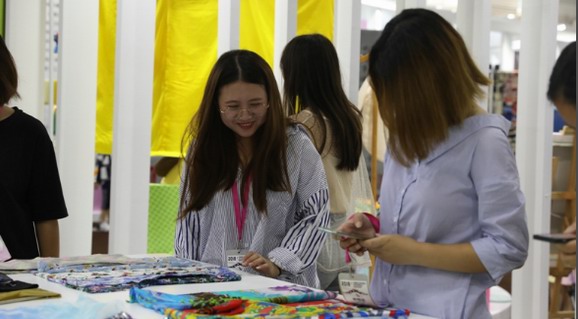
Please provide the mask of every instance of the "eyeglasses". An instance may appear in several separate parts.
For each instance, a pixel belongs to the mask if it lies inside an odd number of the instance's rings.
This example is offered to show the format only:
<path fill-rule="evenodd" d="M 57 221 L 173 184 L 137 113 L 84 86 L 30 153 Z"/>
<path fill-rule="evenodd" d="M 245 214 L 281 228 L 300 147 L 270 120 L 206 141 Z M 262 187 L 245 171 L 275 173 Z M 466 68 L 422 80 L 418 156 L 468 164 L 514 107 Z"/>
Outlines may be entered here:
<path fill-rule="evenodd" d="M 270 106 L 264 102 L 254 102 L 249 104 L 245 107 L 241 107 L 241 104 L 231 104 L 225 105 L 220 107 L 220 112 L 234 117 L 238 117 L 241 113 L 242 110 L 246 110 L 248 114 L 253 115 L 259 114 L 268 108 Z"/>

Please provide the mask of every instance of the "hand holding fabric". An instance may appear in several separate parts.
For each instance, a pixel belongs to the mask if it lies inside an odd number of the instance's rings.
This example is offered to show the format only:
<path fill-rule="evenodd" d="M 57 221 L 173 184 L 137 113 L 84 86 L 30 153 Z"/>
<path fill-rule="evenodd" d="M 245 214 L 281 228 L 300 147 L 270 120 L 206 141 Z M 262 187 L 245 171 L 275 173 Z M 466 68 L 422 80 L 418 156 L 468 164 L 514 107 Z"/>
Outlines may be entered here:
<path fill-rule="evenodd" d="M 355 213 L 345 222 L 336 230 L 345 233 L 353 233 L 358 234 L 364 237 L 372 238 L 376 236 L 376 231 L 373 225 L 369 219 L 365 214 L 361 213 Z M 367 249 L 362 246 L 361 241 L 352 238 L 342 237 L 340 240 L 340 247 L 347 250 L 351 253 L 354 253 L 360 256 L 364 253 Z"/>
<path fill-rule="evenodd" d="M 279 267 L 272 262 L 267 258 L 255 252 L 250 252 L 245 255 L 243 262 L 243 266 L 250 267 L 254 269 L 261 274 L 270 277 L 275 278 L 279 276 L 281 271 Z"/>
<path fill-rule="evenodd" d="M 416 250 L 418 243 L 413 238 L 399 235 L 392 234 L 390 235 L 381 235 L 375 238 L 364 240 L 359 242 L 359 245 L 370 252 L 371 254 L 388 263 L 399 265 L 403 265 L 418 264 L 413 261 L 412 262 L 410 257 L 415 254 L 409 253 Z"/>

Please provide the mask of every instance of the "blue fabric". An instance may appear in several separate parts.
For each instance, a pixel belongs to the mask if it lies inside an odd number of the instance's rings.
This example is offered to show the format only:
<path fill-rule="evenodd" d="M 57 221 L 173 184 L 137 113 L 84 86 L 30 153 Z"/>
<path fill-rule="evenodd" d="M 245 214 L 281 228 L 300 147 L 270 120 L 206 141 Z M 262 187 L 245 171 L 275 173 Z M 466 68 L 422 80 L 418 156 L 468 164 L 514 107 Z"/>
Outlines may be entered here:
<path fill-rule="evenodd" d="M 118 301 L 106 303 L 97 302 L 87 297 L 80 295 L 76 302 L 64 302 L 40 304 L 28 307 L 21 307 L 13 309 L 4 310 L 0 309 L 0 318 L 36 319 L 42 318 L 43 319 L 101 319 L 110 317 L 115 315 L 122 311 L 122 303 Z"/>

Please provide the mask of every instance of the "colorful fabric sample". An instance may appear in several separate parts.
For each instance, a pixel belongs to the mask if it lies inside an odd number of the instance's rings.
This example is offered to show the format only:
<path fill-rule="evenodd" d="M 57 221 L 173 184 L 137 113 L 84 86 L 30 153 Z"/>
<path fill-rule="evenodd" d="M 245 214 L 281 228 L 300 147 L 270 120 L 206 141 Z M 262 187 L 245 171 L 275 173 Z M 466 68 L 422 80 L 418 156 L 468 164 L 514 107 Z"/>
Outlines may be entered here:
<path fill-rule="evenodd" d="M 96 301 L 84 295 L 80 295 L 76 300 L 34 304 L 27 307 L 24 306 L 11 309 L 0 309 L 0 318 L 36 319 L 40 318 L 45 319 L 98 319 L 109 318 L 122 312 L 124 302 L 119 300 L 105 303 Z"/>
<path fill-rule="evenodd" d="M 131 302 L 156 311 L 170 318 L 179 319 L 201 318 L 205 319 L 222 318 L 262 318 L 272 316 L 280 318 L 341 318 L 378 316 L 388 318 L 402 318 L 408 316 L 410 311 L 393 309 L 380 309 L 350 305 L 334 299 L 337 294 L 295 285 L 259 289 L 192 294 L 188 295 L 174 295 L 135 288 L 131 288 L 129 295 Z"/>
<path fill-rule="evenodd" d="M 166 257 L 162 258 L 150 258 L 140 263 L 122 264 L 98 264 L 66 265 L 55 263 L 38 265 L 41 271 L 37 275 L 50 281 L 58 283 L 67 287 L 90 293 L 110 292 L 128 289 L 134 286 L 141 287 L 156 285 L 164 285 L 234 281 L 240 280 L 240 275 L 226 268 L 195 261 L 173 257 Z"/>

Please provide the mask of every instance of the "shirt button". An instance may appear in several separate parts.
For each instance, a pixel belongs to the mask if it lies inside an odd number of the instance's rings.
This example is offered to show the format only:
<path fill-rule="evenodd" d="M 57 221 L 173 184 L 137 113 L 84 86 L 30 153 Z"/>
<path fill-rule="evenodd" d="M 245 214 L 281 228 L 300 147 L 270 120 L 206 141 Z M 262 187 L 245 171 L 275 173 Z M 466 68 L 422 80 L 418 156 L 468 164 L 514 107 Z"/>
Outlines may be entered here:
<path fill-rule="evenodd" d="M 397 222 L 398 220 L 397 216 L 396 218 L 395 216 L 393 219 L 393 222 Z"/>
<path fill-rule="evenodd" d="M 387 285 L 387 281 L 385 278 L 383 281 L 384 286 L 385 285 Z"/>

